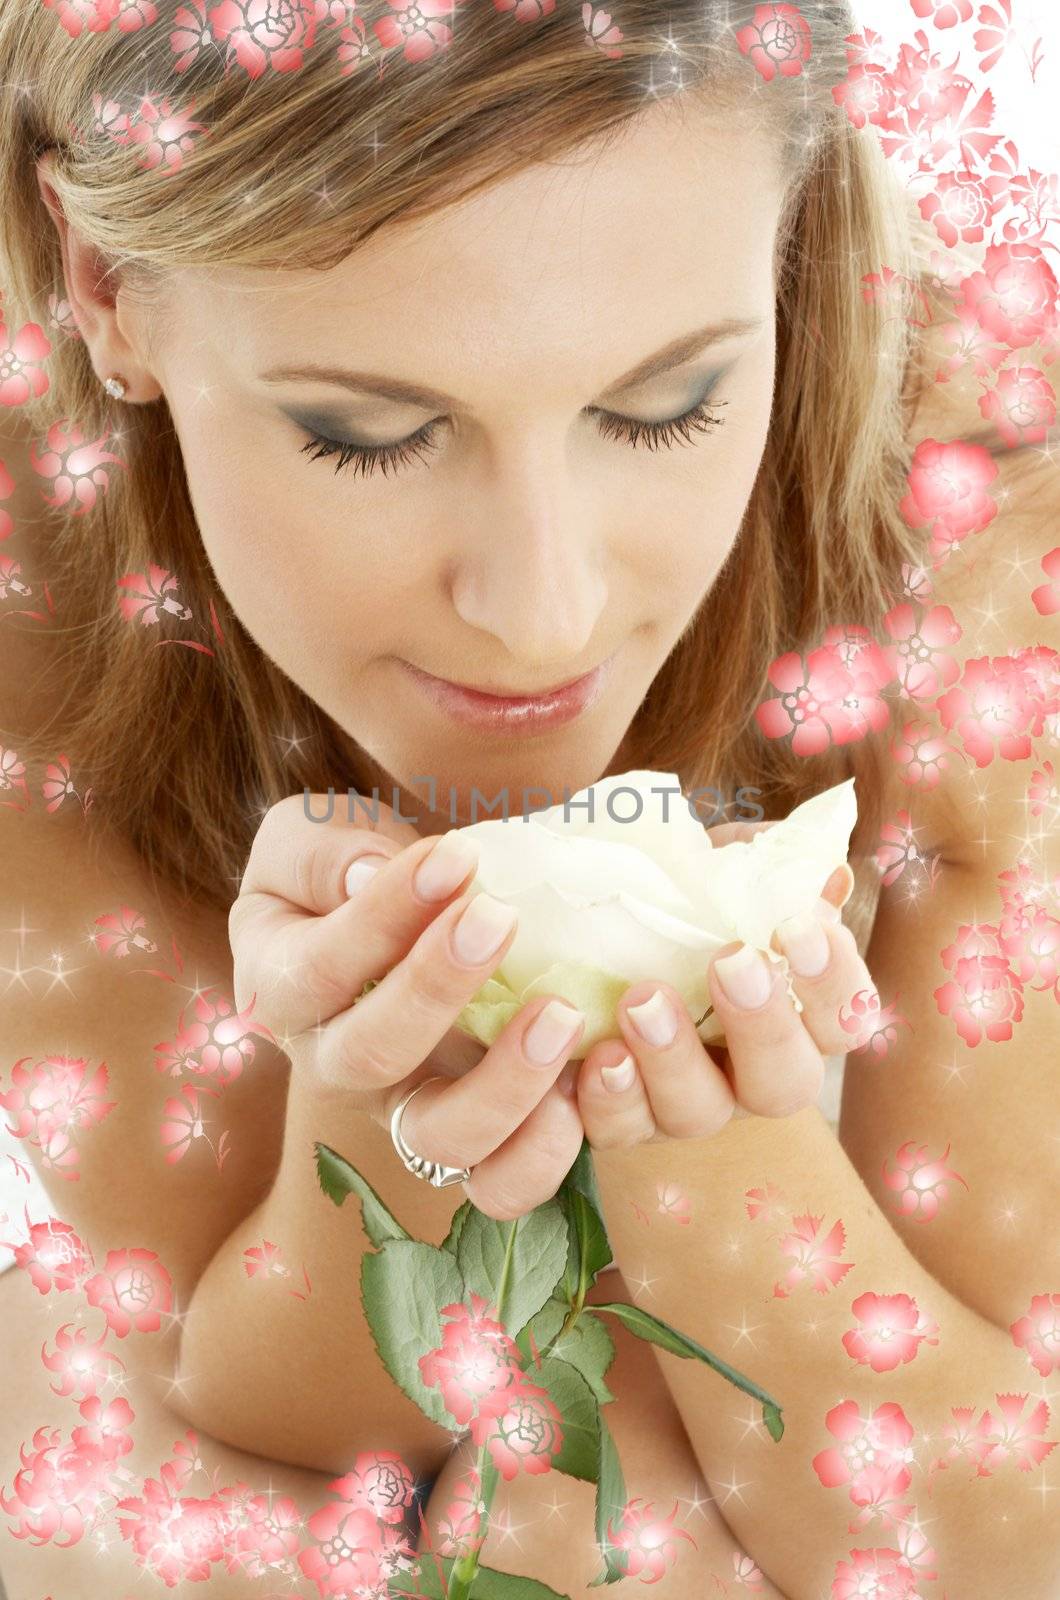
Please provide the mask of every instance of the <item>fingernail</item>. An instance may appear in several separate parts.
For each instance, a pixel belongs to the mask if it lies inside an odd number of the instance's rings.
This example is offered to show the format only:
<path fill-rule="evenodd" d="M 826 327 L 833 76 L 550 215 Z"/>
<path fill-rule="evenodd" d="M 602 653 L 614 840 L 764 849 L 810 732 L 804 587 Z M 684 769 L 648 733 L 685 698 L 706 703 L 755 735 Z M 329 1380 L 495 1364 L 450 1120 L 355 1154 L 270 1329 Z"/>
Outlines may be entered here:
<path fill-rule="evenodd" d="M 770 995 L 772 988 L 772 977 L 764 959 L 756 949 L 745 944 L 737 952 L 714 962 L 714 970 L 718 975 L 725 994 L 735 1004 L 748 1009 L 753 1009 L 762 1005 Z"/>
<path fill-rule="evenodd" d="M 528 1058 L 536 1064 L 545 1065 L 553 1061 L 571 1041 L 584 1018 L 582 1013 L 560 1001 L 554 999 L 541 1011 L 531 1024 L 524 1037 L 524 1049 Z"/>
<path fill-rule="evenodd" d="M 776 926 L 776 935 L 794 972 L 798 975 L 808 977 L 816 976 L 823 972 L 828 963 L 830 952 L 828 937 L 819 915 L 809 911 L 786 918 Z"/>
<path fill-rule="evenodd" d="M 636 1067 L 632 1056 L 627 1053 L 621 1061 L 614 1066 L 601 1066 L 601 1077 L 605 1087 L 612 1092 L 622 1092 L 629 1089 L 636 1080 Z"/>
<path fill-rule="evenodd" d="M 349 866 L 345 875 L 345 889 L 348 896 L 354 894 L 368 882 L 385 862 L 389 858 L 380 854 L 372 854 L 359 857 Z"/>
<path fill-rule="evenodd" d="M 414 891 L 424 899 L 430 901 L 443 899 L 457 888 L 477 864 L 478 854 L 475 845 L 456 831 L 442 836 L 418 868 L 413 879 Z"/>
<path fill-rule="evenodd" d="M 481 892 L 473 898 L 456 923 L 452 938 L 458 959 L 468 965 L 478 965 L 498 950 L 517 919 L 517 914 L 514 908 Z"/>
<path fill-rule="evenodd" d="M 817 917 L 836 923 L 842 922 L 842 913 L 841 908 L 825 898 L 820 897 L 813 908 L 814 913 Z"/>
<path fill-rule="evenodd" d="M 678 1019 L 673 1007 L 662 990 L 657 989 L 645 1002 L 628 1008 L 628 1014 L 639 1035 L 656 1048 L 664 1048 L 673 1042 L 678 1030 Z"/>

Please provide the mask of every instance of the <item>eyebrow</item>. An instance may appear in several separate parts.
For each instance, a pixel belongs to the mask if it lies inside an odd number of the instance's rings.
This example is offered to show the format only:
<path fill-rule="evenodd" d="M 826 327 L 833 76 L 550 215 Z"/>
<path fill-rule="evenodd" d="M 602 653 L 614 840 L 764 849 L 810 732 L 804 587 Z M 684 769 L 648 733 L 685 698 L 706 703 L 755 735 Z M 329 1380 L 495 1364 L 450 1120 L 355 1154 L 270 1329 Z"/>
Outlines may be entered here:
<path fill-rule="evenodd" d="M 259 375 L 261 381 L 275 384 L 304 381 L 332 384 L 352 391 L 423 408 L 448 407 L 465 410 L 463 403 L 439 390 L 375 374 L 322 364 L 312 363 L 300 366 L 280 365 L 271 367 Z M 763 318 L 728 318 L 681 335 L 624 373 L 604 394 L 609 395 L 637 386 L 676 367 L 714 344 L 760 330 L 764 324 Z"/>

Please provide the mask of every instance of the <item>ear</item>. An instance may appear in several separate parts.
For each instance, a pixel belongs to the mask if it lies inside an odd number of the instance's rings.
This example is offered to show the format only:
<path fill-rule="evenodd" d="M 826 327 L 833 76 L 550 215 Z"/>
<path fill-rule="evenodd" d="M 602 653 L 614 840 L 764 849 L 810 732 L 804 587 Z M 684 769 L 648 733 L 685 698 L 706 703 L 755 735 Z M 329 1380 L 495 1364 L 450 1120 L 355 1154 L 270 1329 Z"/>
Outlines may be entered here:
<path fill-rule="evenodd" d="M 128 385 L 127 401 L 152 401 L 164 392 L 152 373 L 145 368 L 139 352 L 123 330 L 121 323 L 126 319 L 126 308 L 119 304 L 121 287 L 112 268 L 96 248 L 87 243 L 69 224 L 51 178 L 57 153 L 53 148 L 43 153 L 35 163 L 39 191 L 59 235 L 66 294 L 100 382 L 113 373 L 121 373 Z"/>

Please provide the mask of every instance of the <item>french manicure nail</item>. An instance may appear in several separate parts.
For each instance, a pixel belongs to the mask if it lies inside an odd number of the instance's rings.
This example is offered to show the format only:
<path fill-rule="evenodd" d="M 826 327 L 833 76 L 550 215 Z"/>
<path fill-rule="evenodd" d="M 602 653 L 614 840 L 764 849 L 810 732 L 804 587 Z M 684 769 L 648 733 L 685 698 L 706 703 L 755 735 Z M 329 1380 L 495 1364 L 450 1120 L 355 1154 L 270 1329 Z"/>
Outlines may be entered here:
<path fill-rule="evenodd" d="M 473 966 L 485 961 L 499 949 L 516 921 L 517 914 L 514 908 L 486 894 L 478 894 L 470 902 L 455 925 L 452 938 L 457 957 L 462 963 Z"/>
<path fill-rule="evenodd" d="M 543 1065 L 553 1062 L 571 1041 L 584 1018 L 583 1013 L 561 1001 L 552 999 L 531 1023 L 524 1037 L 524 1050 L 529 1059 L 536 1064 Z"/>
<path fill-rule="evenodd" d="M 476 847 L 471 841 L 461 837 L 457 831 L 442 836 L 419 866 L 413 878 L 413 885 L 417 894 L 429 901 L 444 899 L 460 885 L 477 864 L 478 854 Z"/>
<path fill-rule="evenodd" d="M 632 1056 L 628 1052 L 616 1065 L 601 1067 L 601 1077 L 605 1087 L 612 1092 L 622 1092 L 632 1087 L 636 1077 L 636 1067 Z"/>
<path fill-rule="evenodd" d="M 747 1009 L 754 1009 L 762 1005 L 770 995 L 773 984 L 772 976 L 763 957 L 754 947 L 745 944 L 735 953 L 714 962 L 714 969 L 719 977 L 723 990 L 733 1003 Z"/>
<path fill-rule="evenodd" d="M 628 1014 L 639 1035 L 656 1048 L 664 1048 L 671 1044 L 676 1036 L 678 1027 L 678 1018 L 673 1007 L 662 990 L 658 989 L 644 1002 L 628 1008 Z"/>
<path fill-rule="evenodd" d="M 820 917 L 810 910 L 787 918 L 777 925 L 776 931 L 778 939 L 793 971 L 799 976 L 812 977 L 820 975 L 828 964 L 830 949 L 828 937 Z"/>
<path fill-rule="evenodd" d="M 345 875 L 345 888 L 347 895 L 353 895 L 369 881 L 388 858 L 380 854 L 368 854 L 360 857 L 349 866 Z"/>

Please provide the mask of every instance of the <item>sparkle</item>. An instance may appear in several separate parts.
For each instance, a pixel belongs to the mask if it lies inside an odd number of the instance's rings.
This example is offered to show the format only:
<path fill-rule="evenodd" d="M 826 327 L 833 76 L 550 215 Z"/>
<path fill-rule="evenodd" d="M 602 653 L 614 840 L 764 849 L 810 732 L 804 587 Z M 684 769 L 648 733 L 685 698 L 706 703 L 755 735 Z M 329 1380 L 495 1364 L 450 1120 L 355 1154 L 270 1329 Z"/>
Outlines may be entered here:
<path fill-rule="evenodd" d="M 679 1503 L 687 1504 L 689 1508 L 689 1515 L 697 1513 L 706 1519 L 707 1513 L 703 1508 L 713 1504 L 714 1498 L 712 1494 L 702 1496 L 699 1491 L 701 1486 L 697 1483 L 693 1488 L 693 1493 L 691 1497 L 681 1496 L 675 1496 Z"/>
<path fill-rule="evenodd" d="M 737 1482 L 733 1474 L 731 1481 L 727 1480 L 719 1483 L 718 1488 L 728 1490 L 721 1502 L 723 1506 L 734 1493 L 742 1504 L 746 1506 L 746 1502 L 740 1492 L 741 1488 L 750 1486 L 751 1480 Z"/>
<path fill-rule="evenodd" d="M 643 1271 L 640 1277 L 629 1279 L 631 1288 L 640 1291 L 651 1292 L 650 1286 L 660 1279 L 652 1277 L 650 1279 Z"/>
<path fill-rule="evenodd" d="M 293 750 L 298 750 L 301 745 L 306 742 L 307 736 L 293 733 L 287 735 L 275 734 L 271 736 L 287 747 L 283 752 L 284 759 L 288 758 Z"/>
<path fill-rule="evenodd" d="M 757 1436 L 760 1430 L 764 1435 L 766 1431 L 760 1412 L 760 1407 L 756 1408 L 752 1401 L 750 1416 L 732 1418 L 741 1425 L 743 1430 L 740 1436 L 741 1443 L 750 1431 Z"/>
<path fill-rule="evenodd" d="M 20 924 L 16 927 L 3 930 L 5 932 L 17 934 L 19 941 L 19 954 L 21 957 L 26 934 L 35 932 L 44 931 L 40 929 L 28 927 L 25 923 L 25 914 L 24 907 L 20 907 Z"/>
<path fill-rule="evenodd" d="M 547 1513 L 547 1520 L 551 1520 L 553 1516 L 559 1515 L 564 1508 L 571 1503 L 568 1501 L 558 1502 L 556 1499 L 556 1491 L 553 1487 L 553 1496 L 552 1501 L 548 1503 L 545 1509 Z"/>
<path fill-rule="evenodd" d="M 724 1324 L 724 1326 L 731 1329 L 737 1333 L 737 1337 L 733 1342 L 734 1347 L 738 1345 L 746 1338 L 751 1348 L 757 1348 L 754 1340 L 750 1337 L 753 1332 L 766 1325 L 763 1324 L 747 1325 L 745 1318 L 745 1314 L 741 1313 L 741 1323 L 737 1325 Z"/>

